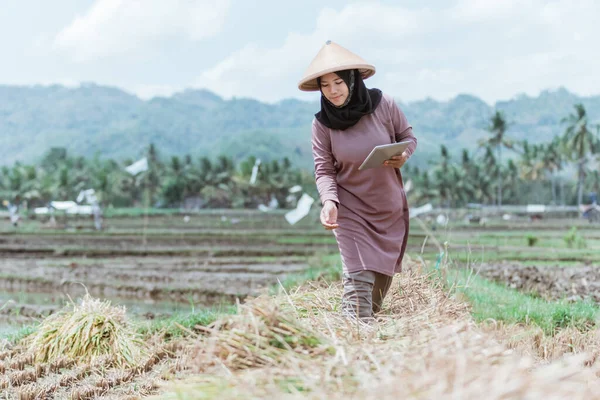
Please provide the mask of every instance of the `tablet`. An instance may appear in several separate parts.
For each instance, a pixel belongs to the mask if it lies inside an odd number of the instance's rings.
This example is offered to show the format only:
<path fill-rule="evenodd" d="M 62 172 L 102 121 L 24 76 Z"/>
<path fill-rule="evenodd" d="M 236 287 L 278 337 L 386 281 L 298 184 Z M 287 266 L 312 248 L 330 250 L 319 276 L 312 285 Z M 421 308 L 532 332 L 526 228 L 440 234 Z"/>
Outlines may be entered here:
<path fill-rule="evenodd" d="M 401 142 L 383 145 L 375 146 L 358 169 L 361 170 L 380 167 L 387 160 L 394 156 L 402 154 L 406 149 L 408 145 L 412 143 L 410 140 Z"/>

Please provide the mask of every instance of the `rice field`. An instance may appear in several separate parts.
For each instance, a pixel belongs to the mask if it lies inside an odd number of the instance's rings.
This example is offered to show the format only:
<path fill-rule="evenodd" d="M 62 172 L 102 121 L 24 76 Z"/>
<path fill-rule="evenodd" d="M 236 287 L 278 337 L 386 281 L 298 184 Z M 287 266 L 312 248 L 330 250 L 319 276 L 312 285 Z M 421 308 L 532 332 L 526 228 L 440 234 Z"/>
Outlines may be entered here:
<path fill-rule="evenodd" d="M 0 312 L 3 329 L 43 317 L 60 308 L 69 297 L 76 298 L 86 293 L 126 305 L 137 314 L 151 318 L 166 316 L 175 311 L 233 302 L 237 298 L 255 294 L 290 275 L 301 273 L 308 268 L 308 257 L 318 253 L 327 253 L 335 250 L 335 242 L 332 237 L 309 226 L 290 229 L 281 215 L 272 215 L 225 212 L 221 214 L 192 215 L 184 219 L 184 215 L 130 216 L 106 218 L 104 231 L 93 231 L 92 221 L 72 219 L 58 222 L 59 226 L 47 227 L 43 221 L 26 221 L 17 231 L 4 221 L 0 228 L 0 300 L 5 305 Z"/>
<path fill-rule="evenodd" d="M 16 230 L 6 221 L 0 221 L 0 338 L 0 376 L 0 399 L 73 398 L 138 398 L 163 392 L 166 397 L 175 392 L 183 398 L 233 398 L 238 389 L 207 373 L 222 364 L 233 371 L 245 369 L 244 376 L 281 366 L 279 358 L 288 359 L 287 368 L 305 368 L 309 359 L 326 360 L 338 353 L 337 338 L 348 326 L 335 333 L 314 321 L 325 313 L 336 321 L 339 286 L 302 286 L 302 280 L 319 276 L 321 270 L 340 272 L 333 235 L 319 227 L 316 211 L 292 228 L 279 212 L 217 210 L 198 213 L 143 213 L 116 209 L 107 215 L 103 231 L 95 232 L 92 221 L 82 218 L 60 219 L 53 226 L 44 220 L 27 220 Z M 457 218 L 442 226 L 429 217 L 422 217 L 423 224 L 412 222 L 408 250 L 411 273 L 398 279 L 402 302 L 429 302 L 425 299 L 411 298 L 408 288 L 412 283 L 426 284 L 430 268 L 465 277 L 476 276 L 484 297 L 492 298 L 491 285 L 498 285 L 500 301 L 527 303 L 531 299 L 548 305 L 547 314 L 555 313 L 554 302 L 586 304 L 579 315 L 567 306 L 567 318 L 555 326 L 553 317 L 532 326 L 546 334 L 571 329 L 586 337 L 580 343 L 593 343 L 586 332 L 594 330 L 595 304 L 600 295 L 596 266 L 600 265 L 600 228 L 574 219 L 531 221 L 524 217 L 506 221 L 499 219 L 475 225 Z M 123 351 L 102 353 L 85 361 L 76 357 L 38 358 L 40 351 L 31 351 L 57 335 L 57 329 L 33 346 L 31 340 L 44 324 L 80 303 L 86 294 L 125 309 L 120 332 L 131 331 L 144 344 L 132 364 L 118 362 Z M 487 301 L 475 296 L 463 279 L 460 290 L 435 285 L 435 293 L 424 287 L 414 295 L 452 296 L 467 325 L 492 318 L 500 323 L 531 324 L 530 311 L 514 311 L 522 317 L 511 320 L 489 305 L 476 309 Z M 274 385 L 271 380 L 263 385 L 266 392 L 252 392 L 258 398 L 308 391 L 319 394 L 316 386 L 293 373 Z M 410 335 L 384 334 L 387 325 L 422 315 L 414 310 L 394 309 L 398 297 L 391 296 L 383 320 L 383 328 L 368 340 L 417 340 Z M 266 340 L 261 333 L 246 343 L 255 323 L 284 311 L 275 327 L 265 324 Z M 353 375 L 327 387 L 335 389 L 347 378 L 349 386 L 340 392 L 340 396 L 352 387 L 358 391 L 365 383 Z M 303 290 L 267 297 L 282 284 L 287 290 L 300 284 Z M 262 294 L 260 302 L 237 308 L 235 304 Z M 360 334 L 344 345 L 354 346 L 366 337 Z M 167 383 L 179 378 L 187 382 L 175 388 Z M 195 397 L 199 390 L 215 395 Z M 242 336 L 231 336 L 231 331 L 242 332 Z M 190 385 L 189 379 L 205 379 Z M 576 351 L 588 351 L 585 344 Z M 187 386 L 189 397 L 180 389 Z"/>

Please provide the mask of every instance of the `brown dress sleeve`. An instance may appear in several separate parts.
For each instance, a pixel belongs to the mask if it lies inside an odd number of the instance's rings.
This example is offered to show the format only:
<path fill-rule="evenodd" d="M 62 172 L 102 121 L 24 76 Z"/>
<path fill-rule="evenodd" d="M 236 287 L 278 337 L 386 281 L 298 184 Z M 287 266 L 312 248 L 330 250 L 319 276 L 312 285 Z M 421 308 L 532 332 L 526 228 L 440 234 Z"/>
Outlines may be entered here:
<path fill-rule="evenodd" d="M 312 148 L 315 170 L 315 179 L 320 198 L 322 204 L 327 200 L 332 200 L 339 204 L 337 188 L 337 170 L 336 172 L 334 157 L 332 153 L 330 135 L 322 125 L 315 119 L 312 125 Z"/>
<path fill-rule="evenodd" d="M 389 98 L 390 109 L 390 113 L 394 129 L 395 137 L 395 142 L 408 141 L 412 142 L 406 150 L 410 157 L 414 152 L 417 146 L 417 140 L 412 131 L 412 127 L 407 120 L 406 116 L 400 109 L 397 105 L 393 98 Z"/>

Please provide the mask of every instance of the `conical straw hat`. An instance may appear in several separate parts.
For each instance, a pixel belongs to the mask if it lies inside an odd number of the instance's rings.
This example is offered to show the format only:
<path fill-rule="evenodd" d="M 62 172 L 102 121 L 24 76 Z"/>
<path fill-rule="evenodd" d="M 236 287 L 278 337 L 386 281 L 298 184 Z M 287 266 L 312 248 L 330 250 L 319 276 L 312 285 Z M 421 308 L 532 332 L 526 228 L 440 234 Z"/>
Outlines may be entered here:
<path fill-rule="evenodd" d="M 312 61 L 298 84 L 298 88 L 303 91 L 318 91 L 319 87 L 317 82 L 317 78 L 332 72 L 350 69 L 358 69 L 364 79 L 374 75 L 376 70 L 374 66 L 368 63 L 362 58 L 339 45 L 328 40 Z"/>

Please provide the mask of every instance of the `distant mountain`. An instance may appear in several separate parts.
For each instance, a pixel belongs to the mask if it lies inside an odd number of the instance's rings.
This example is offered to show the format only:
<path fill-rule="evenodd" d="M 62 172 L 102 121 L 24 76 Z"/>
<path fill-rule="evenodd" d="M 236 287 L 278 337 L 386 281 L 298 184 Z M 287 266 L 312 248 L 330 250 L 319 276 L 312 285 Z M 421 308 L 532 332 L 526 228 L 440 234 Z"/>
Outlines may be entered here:
<path fill-rule="evenodd" d="M 310 142 L 310 127 L 313 115 L 318 109 L 318 102 L 306 102 L 290 99 L 270 105 L 253 99 L 237 98 L 226 100 L 207 90 L 187 90 L 169 97 L 158 97 L 144 101 L 119 89 L 89 83 L 73 89 L 60 86 L 0 86 L 0 165 L 12 164 L 16 161 L 35 162 L 51 147 L 66 147 L 71 154 L 90 156 L 97 154 L 118 159 L 133 159 L 140 156 L 149 143 L 154 143 L 162 155 L 215 156 L 223 152 L 240 159 L 252 154 L 265 159 L 289 157 L 294 164 L 308 168 L 312 166 Z M 410 121 L 421 145 L 414 162 L 424 164 L 439 153 L 439 145 L 445 143 L 452 152 L 464 148 L 475 149 L 479 139 L 487 135 L 486 128 L 494 108 L 476 97 L 468 95 L 460 95 L 450 101 L 442 102 L 431 99 L 408 103 L 398 102 Z M 582 98 L 563 89 L 541 92 L 538 97 L 518 96 L 510 100 L 499 102 L 494 106 L 505 112 L 510 124 L 508 135 L 515 139 L 528 139 L 533 142 L 546 141 L 563 132 L 560 120 L 571 112 L 575 103 L 581 102 L 585 105 L 592 121 L 600 121 L 600 96 Z"/>

